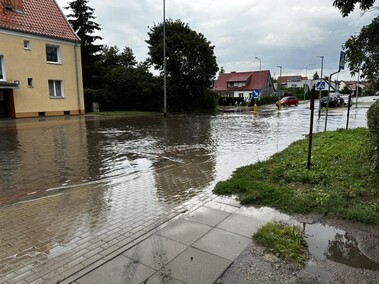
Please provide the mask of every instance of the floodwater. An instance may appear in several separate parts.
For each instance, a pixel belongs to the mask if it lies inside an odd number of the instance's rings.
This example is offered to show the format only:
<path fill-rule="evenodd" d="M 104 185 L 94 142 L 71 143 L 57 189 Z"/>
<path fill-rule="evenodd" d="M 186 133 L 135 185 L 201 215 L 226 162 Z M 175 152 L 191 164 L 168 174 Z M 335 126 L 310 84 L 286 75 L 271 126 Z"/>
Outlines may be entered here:
<path fill-rule="evenodd" d="M 295 107 L 288 107 L 278 111 L 275 106 L 261 107 L 255 115 L 251 111 L 235 112 L 220 112 L 216 114 L 192 114 L 144 117 L 69 117 L 34 119 L 0 120 L 0 209 L 27 200 L 34 200 L 59 193 L 70 192 L 79 196 L 79 192 L 98 190 L 105 192 L 122 184 L 117 190 L 131 196 L 141 192 L 149 192 L 162 208 L 173 208 L 179 206 L 199 194 L 212 188 L 219 181 L 228 178 L 236 168 L 267 159 L 273 154 L 284 149 L 290 144 L 309 133 L 310 116 L 309 103 L 305 103 Z M 374 97 L 359 98 L 359 108 L 351 107 L 349 128 L 367 127 L 366 112 Z M 346 127 L 346 107 L 329 111 L 328 130 Z M 117 198 L 111 198 L 105 193 L 100 193 L 93 204 L 104 203 L 104 211 L 109 210 L 108 204 L 117 204 Z M 324 131 L 325 117 L 319 119 L 315 110 L 314 132 Z M 333 257 L 338 254 L 330 252 L 328 257 Z M 69 200 L 73 205 L 73 210 L 75 200 Z M 338 242 L 334 247 L 338 248 Z"/>
<path fill-rule="evenodd" d="M 165 119 L 159 116 L 153 117 L 117 118 L 83 117 L 7 120 L 0 121 L 0 206 L 46 195 L 51 191 L 68 189 L 72 186 L 123 178 L 145 172 L 155 172 L 156 186 L 162 197 L 175 202 L 176 197 L 187 199 L 209 185 L 226 178 L 238 167 L 266 159 L 274 153 L 282 150 L 294 141 L 303 138 L 309 131 L 310 110 L 308 104 L 303 104 L 298 107 L 290 107 L 277 111 L 275 107 L 262 107 L 255 116 L 250 112 L 221 113 L 214 115 L 170 115 Z M 367 106 L 363 105 L 358 108 L 351 108 L 349 127 L 366 127 L 366 116 Z M 346 108 L 329 112 L 328 130 L 346 127 Z M 317 110 L 315 116 L 314 132 L 324 131 L 324 116 L 317 120 Z M 360 100 L 373 101 L 372 96 Z M 165 172 L 165 182 L 159 173 Z"/>

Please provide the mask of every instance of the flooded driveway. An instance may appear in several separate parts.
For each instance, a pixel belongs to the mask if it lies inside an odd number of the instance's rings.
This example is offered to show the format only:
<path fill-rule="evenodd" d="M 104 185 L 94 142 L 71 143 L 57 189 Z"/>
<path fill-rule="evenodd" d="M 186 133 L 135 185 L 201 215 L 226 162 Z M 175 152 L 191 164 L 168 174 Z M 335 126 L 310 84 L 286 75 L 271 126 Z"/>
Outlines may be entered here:
<path fill-rule="evenodd" d="M 208 114 L 170 115 L 166 118 L 160 117 L 77 117 L 7 120 L 0 121 L 0 236 L 3 240 L 0 249 L 0 275 L 6 275 L 1 280 L 18 278 L 32 282 L 45 272 L 45 280 L 62 279 L 62 271 L 77 271 L 85 268 L 92 263 L 116 253 L 124 246 L 134 241 L 162 222 L 171 218 L 183 210 L 190 201 L 194 207 L 212 196 L 211 190 L 218 181 L 228 178 L 236 168 L 269 158 L 273 154 L 284 149 L 293 141 L 303 138 L 309 131 L 310 112 L 308 103 L 293 107 L 288 107 L 278 111 L 275 106 L 261 107 L 255 115 L 250 111 Z M 366 111 L 373 98 L 360 99 L 368 102 L 350 110 L 350 127 L 366 127 Z M 329 111 L 328 130 L 346 127 L 346 108 Z M 317 110 L 314 132 L 324 131 L 324 116 L 317 120 Z"/>

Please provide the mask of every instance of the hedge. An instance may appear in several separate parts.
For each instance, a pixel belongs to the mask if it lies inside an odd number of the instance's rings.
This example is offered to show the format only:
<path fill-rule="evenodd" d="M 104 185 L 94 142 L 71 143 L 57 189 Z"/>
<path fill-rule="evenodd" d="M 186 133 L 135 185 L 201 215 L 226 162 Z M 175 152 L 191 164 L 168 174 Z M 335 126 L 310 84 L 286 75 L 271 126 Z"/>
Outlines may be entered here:
<path fill-rule="evenodd" d="M 371 142 L 372 160 L 373 164 L 372 167 L 375 172 L 379 175 L 379 101 L 376 101 L 375 103 L 371 105 L 367 113 L 368 126 L 370 135 Z"/>

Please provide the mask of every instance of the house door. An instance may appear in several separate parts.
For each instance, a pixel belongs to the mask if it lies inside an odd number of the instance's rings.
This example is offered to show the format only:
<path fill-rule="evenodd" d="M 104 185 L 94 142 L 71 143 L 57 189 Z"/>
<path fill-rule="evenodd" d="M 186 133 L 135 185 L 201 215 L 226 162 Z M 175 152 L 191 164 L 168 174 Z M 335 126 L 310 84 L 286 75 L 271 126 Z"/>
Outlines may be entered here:
<path fill-rule="evenodd" d="M 8 118 L 8 112 L 7 97 L 5 93 L 5 90 L 0 90 L 0 118 Z"/>

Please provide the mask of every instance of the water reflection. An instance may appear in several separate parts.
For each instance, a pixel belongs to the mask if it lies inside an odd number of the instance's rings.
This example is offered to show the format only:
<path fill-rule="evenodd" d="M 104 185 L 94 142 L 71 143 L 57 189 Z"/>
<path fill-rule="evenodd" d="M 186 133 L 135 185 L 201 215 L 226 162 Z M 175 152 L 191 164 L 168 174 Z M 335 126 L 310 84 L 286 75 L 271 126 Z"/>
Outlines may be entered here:
<path fill-rule="evenodd" d="M 80 121 L 63 119 L 57 120 L 53 120 L 39 122 L 35 120 L 18 121 L 10 127 L 5 128 L 0 131 L 2 139 L 0 139 L 0 170 L 2 174 L 0 180 L 0 204 L 10 203 L 16 201 L 43 195 L 48 188 L 64 186 L 73 183 L 75 184 L 83 182 L 83 177 L 87 176 L 87 144 L 85 124 Z"/>
<path fill-rule="evenodd" d="M 362 253 L 359 248 L 359 244 L 355 238 L 349 233 L 331 226 L 317 223 L 318 224 L 307 224 L 303 223 L 303 228 L 307 237 L 308 249 L 313 256 L 320 259 L 326 258 L 336 262 L 344 264 L 352 267 L 369 269 L 374 270 L 379 270 L 379 263 L 372 260 Z"/>
<path fill-rule="evenodd" d="M 304 104 L 297 107 L 288 107 L 279 111 L 274 107 L 261 107 L 255 116 L 251 112 L 210 115 L 171 115 L 165 119 L 161 116 L 132 118 L 119 117 L 114 118 L 81 117 L 34 119 L 27 119 L 12 121 L 0 121 L 0 205 L 8 204 L 49 194 L 51 188 L 65 189 L 72 186 L 107 180 L 125 178 L 130 175 L 149 172 L 154 175 L 155 181 L 149 183 L 156 188 L 156 194 L 166 202 L 171 203 L 179 196 L 184 198 L 176 200 L 180 203 L 221 179 L 227 178 L 236 168 L 266 159 L 276 152 L 282 150 L 295 140 L 303 138 L 309 131 L 309 112 L 308 105 Z M 336 129 L 345 125 L 346 108 L 330 112 L 328 129 Z M 353 108 L 351 114 L 350 127 L 366 126 L 366 108 Z M 315 132 L 323 130 L 324 116 L 315 122 Z"/>

